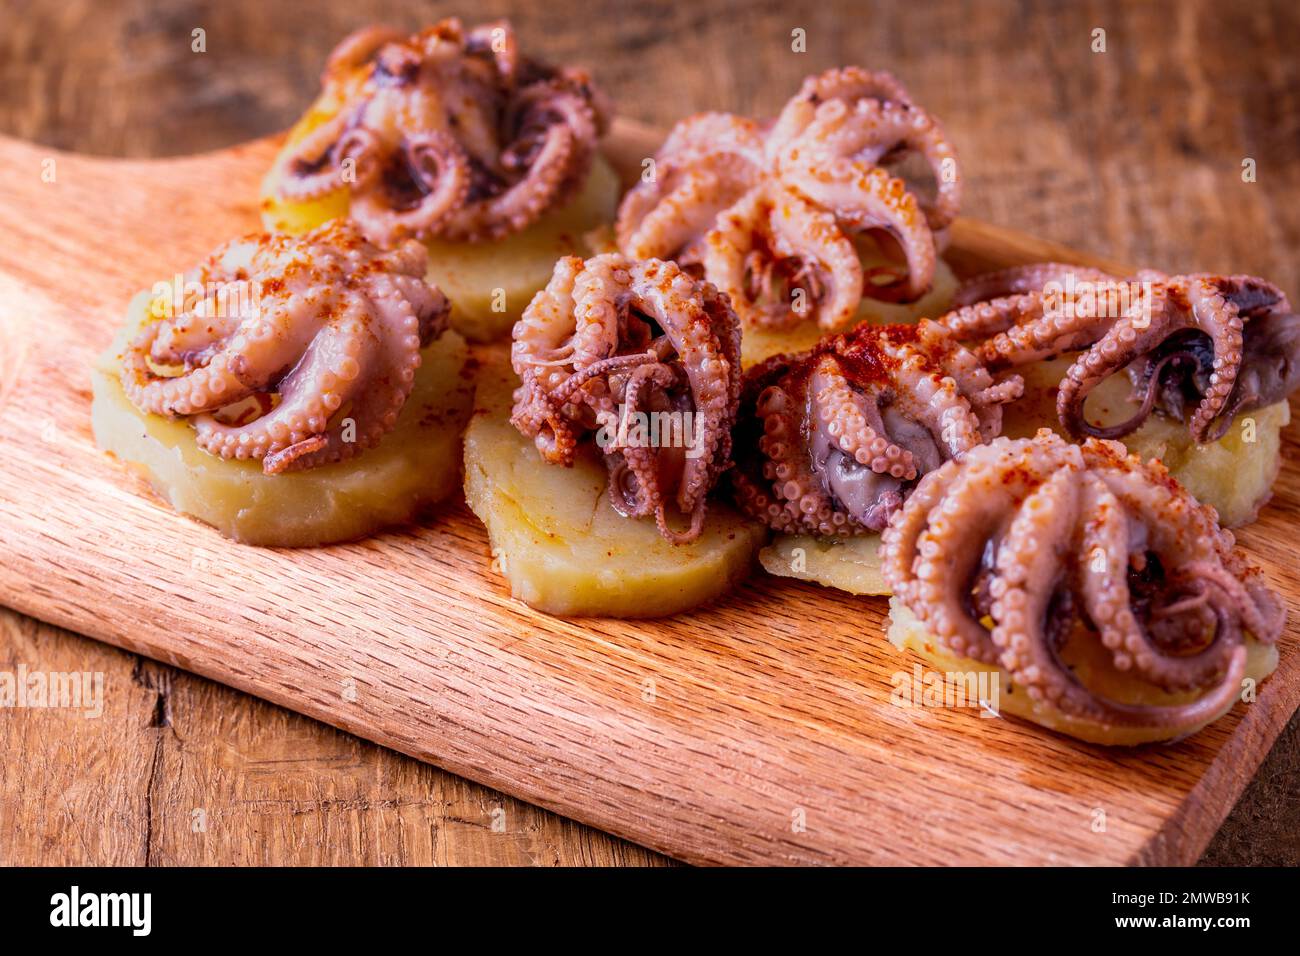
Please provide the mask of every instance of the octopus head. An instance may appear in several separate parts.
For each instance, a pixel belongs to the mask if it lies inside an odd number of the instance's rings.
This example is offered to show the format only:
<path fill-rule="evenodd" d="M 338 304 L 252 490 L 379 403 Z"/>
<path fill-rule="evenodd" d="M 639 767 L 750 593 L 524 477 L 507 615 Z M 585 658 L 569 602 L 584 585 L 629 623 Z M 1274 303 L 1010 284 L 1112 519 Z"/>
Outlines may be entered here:
<path fill-rule="evenodd" d="M 739 466 L 732 478 L 744 510 L 780 531 L 838 536 L 880 531 L 922 475 L 998 433 L 1003 403 L 1020 395 L 1022 383 L 1017 375 L 997 384 L 976 359 L 935 323 L 924 321 L 918 325 L 863 326 L 848 334 L 826 339 L 810 352 L 772 358 L 750 370 L 742 388 Z"/>

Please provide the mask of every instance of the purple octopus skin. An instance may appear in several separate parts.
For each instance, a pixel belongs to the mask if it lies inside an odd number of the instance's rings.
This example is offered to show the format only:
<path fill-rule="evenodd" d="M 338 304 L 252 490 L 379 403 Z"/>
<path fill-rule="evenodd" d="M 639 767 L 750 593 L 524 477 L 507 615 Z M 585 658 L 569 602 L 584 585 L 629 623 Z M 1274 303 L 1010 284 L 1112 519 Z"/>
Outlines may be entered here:
<path fill-rule="evenodd" d="M 737 501 L 743 510 L 779 532 L 850 536 L 881 530 L 920 477 L 959 454 L 993 438 L 1001 429 L 1002 404 L 1020 396 L 1023 384 L 1017 375 L 997 384 L 974 355 L 931 320 L 914 325 L 861 326 L 850 333 L 825 339 L 809 352 L 774 357 L 748 370 L 742 390 L 737 438 L 737 467 L 731 475 Z"/>
<path fill-rule="evenodd" d="M 331 55 L 322 79 L 326 94 L 340 105 L 337 112 L 285 153 L 278 164 L 278 199 L 305 202 L 347 188 L 351 195 L 349 213 L 374 241 L 387 245 L 408 237 L 466 241 L 494 240 L 523 229 L 570 196 L 585 178 L 609 119 L 609 105 L 583 70 L 552 67 L 521 55 L 511 24 L 502 20 L 466 30 L 458 19 L 448 18 L 412 36 L 385 27 L 369 26 L 346 38 Z"/>
<path fill-rule="evenodd" d="M 1286 621 L 1283 603 L 1217 523 L 1213 510 L 1197 504 L 1158 462 L 1144 463 L 1115 442 L 1090 439 L 1075 446 L 1044 429 L 1034 439 L 999 439 L 958 456 L 925 476 L 883 534 L 881 551 L 884 574 L 893 591 L 948 653 L 1003 668 L 1017 693 L 1023 688 L 1039 707 L 1107 726 L 1163 728 L 1176 735 L 1194 730 L 1229 707 L 1240 692 L 1246 664 L 1246 634 L 1263 643 L 1275 643 Z M 1061 648 L 1071 639 L 1100 641 L 1115 668 L 1163 692 L 1198 693 L 1190 702 L 1139 704 L 1112 700 L 1087 687 L 1061 659 Z"/>
<path fill-rule="evenodd" d="M 1300 320 L 1282 291 L 1267 281 L 1247 275 L 1188 274 L 1171 276 L 1147 270 L 1128 280 L 1055 262 L 1002 271 L 967 282 L 956 294 L 957 308 L 939 320 L 996 372 L 1069 352 L 1081 352 L 1058 390 L 1058 414 L 1063 425 L 1074 435 L 1118 439 L 1136 430 L 1154 410 L 1185 423 L 1196 443 L 1209 443 L 1223 436 L 1237 414 L 1281 401 L 1300 386 Z M 1088 393 L 1110 374 L 1127 369 L 1138 410 L 1129 420 L 1104 428 L 1089 423 L 1083 412 Z"/>

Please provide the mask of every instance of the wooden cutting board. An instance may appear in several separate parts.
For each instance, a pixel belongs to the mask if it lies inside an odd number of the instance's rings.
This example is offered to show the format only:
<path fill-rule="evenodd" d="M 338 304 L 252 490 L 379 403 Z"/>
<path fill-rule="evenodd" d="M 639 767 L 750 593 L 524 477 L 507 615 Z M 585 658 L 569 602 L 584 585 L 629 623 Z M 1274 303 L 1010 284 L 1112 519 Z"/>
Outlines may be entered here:
<path fill-rule="evenodd" d="M 763 575 L 712 607 L 658 622 L 549 618 L 514 601 L 490 566 L 485 531 L 462 504 L 448 505 L 429 525 L 317 550 L 264 550 L 241 546 L 166 508 L 91 441 L 89 369 L 135 292 L 184 269 L 221 241 L 258 227 L 257 185 L 276 148 L 271 140 L 192 158 L 142 162 L 85 158 L 0 138 L 0 410 L 0 601 L 30 615 L 217 680 L 678 858 L 699 863 L 1193 863 L 1300 701 L 1300 563 L 1294 559 L 1300 473 L 1295 463 L 1299 423 L 1285 433 L 1284 467 L 1271 504 L 1241 539 L 1292 605 L 1279 668 L 1254 702 L 1179 745 L 1120 752 L 1084 745 L 1011 720 L 983 719 L 971 710 L 903 709 L 890 704 L 891 675 L 914 664 L 883 639 L 886 603 Z M 960 274 L 1048 258 L 1093 261 L 1043 241 L 972 222 L 959 222 L 947 257 Z M 608 150 L 618 166 L 634 175 L 656 140 L 646 129 L 621 123 Z"/>

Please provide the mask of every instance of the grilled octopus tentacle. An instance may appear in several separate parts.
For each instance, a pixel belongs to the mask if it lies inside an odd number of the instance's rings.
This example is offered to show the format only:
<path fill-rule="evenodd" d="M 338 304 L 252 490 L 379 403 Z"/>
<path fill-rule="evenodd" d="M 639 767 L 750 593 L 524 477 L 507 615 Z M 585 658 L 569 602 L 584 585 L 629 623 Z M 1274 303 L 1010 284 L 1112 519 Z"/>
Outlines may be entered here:
<path fill-rule="evenodd" d="M 914 301 L 931 289 L 942 231 L 953 221 L 960 205 L 961 181 L 955 155 L 938 124 L 914 103 L 893 76 L 848 67 L 808 78 L 771 125 L 718 113 L 699 114 L 679 123 L 655 159 L 655 175 L 632 188 L 621 204 L 615 233 L 624 254 L 671 257 L 728 293 L 743 323 L 775 327 L 812 321 L 827 329 L 850 326 L 863 299 Z M 934 186 L 900 177 L 911 154 L 923 158 Z M 876 241 L 883 261 L 864 269 L 864 236 Z"/>
<path fill-rule="evenodd" d="M 408 237 L 475 241 L 498 238 L 525 228 L 569 196 L 587 175 L 598 140 L 608 126 L 609 108 L 584 71 L 552 67 L 521 56 L 511 25 L 503 21 L 468 30 L 452 17 L 412 36 L 370 26 L 343 41 L 330 58 L 322 79 L 326 99 L 339 105 L 332 116 L 285 152 L 276 171 L 278 198 L 299 202 L 347 188 L 351 199 L 350 213 L 372 239 L 388 246 Z"/>
<path fill-rule="evenodd" d="M 1285 618 L 1282 606 L 1217 525 L 1213 512 L 1196 503 L 1158 463 L 1144 463 L 1114 443 L 1089 439 L 1077 447 L 1044 430 L 1032 439 L 1001 439 L 975 448 L 925 477 L 881 538 L 883 568 L 894 593 L 923 623 L 947 652 L 999 665 L 1041 708 L 1106 725 L 1191 731 L 1229 706 L 1239 691 L 1246 660 L 1245 633 L 1266 644 L 1277 640 Z M 1190 702 L 1140 704 L 1111 699 L 1081 680 L 1065 662 L 1065 647 L 1072 640 L 1101 640 L 1118 671 L 1128 671 L 1160 692 L 1200 693 Z"/>
<path fill-rule="evenodd" d="M 693 540 L 701 534 L 707 496 L 721 474 L 731 467 L 731 431 L 740 394 L 739 324 L 725 297 L 671 263 L 606 254 L 585 261 L 572 257 L 560 261 L 548 286 L 536 296 L 515 328 L 511 363 L 524 384 L 516 391 L 512 423 L 535 442 L 546 461 L 571 465 L 582 437 L 599 431 L 615 435 L 601 446 L 609 472 L 612 505 L 628 517 L 653 517 L 665 538 L 677 544 Z M 642 413 L 663 414 L 670 430 L 655 442 L 634 442 L 621 438 L 617 425 L 628 416 Z M 687 529 L 678 532 L 668 524 L 671 511 L 688 517 Z"/>
<path fill-rule="evenodd" d="M 199 315 L 211 309 L 209 300 L 178 316 L 149 324 L 128 346 L 123 356 L 122 384 L 129 400 L 143 412 L 191 418 L 198 446 L 219 457 L 262 460 L 265 473 L 299 470 L 350 458 L 377 443 L 393 426 L 412 388 L 422 348 L 443 331 L 450 308 L 445 296 L 423 281 L 426 251 L 416 242 L 387 253 L 364 241 L 352 220 L 336 220 L 302 237 L 270 236 L 233 243 L 217 251 L 193 276 L 206 288 L 231 284 L 259 291 L 243 314 L 214 316 L 200 323 Z M 258 414 L 249 421 L 243 411 L 232 421 L 223 417 L 237 402 L 259 396 Z M 345 433 L 341 412 L 351 421 Z"/>
<path fill-rule="evenodd" d="M 1282 400 L 1300 385 L 1300 319 L 1278 288 L 1256 277 L 1194 274 L 1169 276 L 1147 270 L 1128 280 L 1052 263 L 995 274 L 968 282 L 958 294 L 959 307 L 937 320 L 973 349 L 991 371 L 1013 368 L 1066 352 L 1080 352 L 1058 390 L 1057 405 L 1061 421 L 1072 435 L 1119 439 L 1137 429 L 1154 410 L 1185 422 L 1194 441 L 1207 444 L 1223 436 L 1235 415 Z M 1091 424 L 1083 413 L 1088 394 L 1104 379 L 1126 369 L 1138 408 L 1130 420 L 1104 428 Z"/>
<path fill-rule="evenodd" d="M 989 438 L 1000 427 L 999 405 L 1020 395 L 1018 376 L 996 386 L 977 360 L 937 324 L 924 319 L 916 326 L 863 326 L 846 335 L 827 338 L 810 352 L 772 358 L 748 371 L 742 391 L 738 465 L 732 476 L 737 498 L 745 511 L 779 531 L 798 531 L 828 536 L 848 536 L 881 530 L 921 476 Z"/>

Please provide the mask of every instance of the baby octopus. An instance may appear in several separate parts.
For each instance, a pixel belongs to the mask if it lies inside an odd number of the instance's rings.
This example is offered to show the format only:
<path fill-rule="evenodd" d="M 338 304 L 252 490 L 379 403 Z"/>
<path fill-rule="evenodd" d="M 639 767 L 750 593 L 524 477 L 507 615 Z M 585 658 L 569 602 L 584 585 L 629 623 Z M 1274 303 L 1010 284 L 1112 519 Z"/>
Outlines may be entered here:
<path fill-rule="evenodd" d="M 741 422 L 737 432 L 738 464 L 732 476 L 738 503 L 748 513 L 780 532 L 845 536 L 881 530 L 919 478 L 955 456 L 995 437 L 1001 429 L 1002 405 L 1020 396 L 1023 384 L 1017 375 L 997 384 L 976 358 L 936 323 L 925 319 L 916 325 L 862 326 L 847 334 L 828 338 L 806 353 L 772 358 L 748 370 L 742 387 Z"/>
<path fill-rule="evenodd" d="M 726 299 L 708 283 L 694 279 L 672 263 L 655 260 L 635 261 L 613 252 L 584 261 L 572 256 L 560 260 L 547 287 L 535 296 L 514 329 L 511 364 L 523 383 L 516 392 L 512 421 L 522 434 L 533 439 L 546 462 L 571 466 L 581 438 L 595 432 L 608 469 L 611 505 L 626 517 L 654 516 L 661 535 L 675 543 L 690 542 L 701 534 L 708 492 L 731 463 L 731 435 L 740 391 L 739 324 Z M 632 415 L 666 414 L 679 423 L 678 440 L 643 441 L 618 426 Z M 675 531 L 666 521 L 669 505 L 690 519 L 686 531 Z"/>
<path fill-rule="evenodd" d="M 425 282 L 426 250 L 413 240 L 387 252 L 368 243 L 351 221 L 343 218 L 298 238 L 279 235 L 246 238 L 222 246 L 185 278 L 207 290 L 241 290 L 248 295 L 225 295 L 212 291 L 176 315 L 149 323 L 129 344 L 123 356 L 122 384 L 129 400 L 143 412 L 190 419 L 200 448 L 226 459 L 261 459 L 265 474 L 310 468 L 354 457 L 392 429 L 412 387 L 422 348 L 442 333 L 450 309 L 445 296 Z M 240 308 L 221 307 L 237 299 Z"/>
<path fill-rule="evenodd" d="M 1196 503 L 1159 462 L 1144 463 L 1115 442 L 1091 439 L 1075 446 L 1044 429 L 1031 439 L 999 439 L 966 452 L 925 476 L 881 537 L 884 574 L 896 597 L 919 617 L 946 652 L 1001 667 L 1037 703 L 1074 717 L 1111 725 L 1193 729 L 1228 706 L 1240 690 L 1246 663 L 1245 631 L 1264 644 L 1277 640 L 1286 618 L 1282 603 L 1218 524 L 1212 510 Z M 1087 688 L 1060 658 L 1063 646 L 1077 636 L 1102 642 L 1116 671 L 1129 673 L 1161 691 L 1202 694 L 1188 703 L 1142 705 L 1111 700 Z"/>
<path fill-rule="evenodd" d="M 837 328 L 852 318 L 864 297 L 887 301 L 914 301 L 929 290 L 937 261 L 935 233 L 944 230 L 958 214 L 961 184 L 954 153 L 937 122 L 918 107 L 894 77 L 849 66 L 808 78 L 774 122 L 764 125 L 728 114 L 704 113 L 679 122 L 655 160 L 655 175 L 642 181 L 624 197 L 616 225 L 619 248 L 629 256 L 671 258 L 727 293 L 743 322 L 780 327 L 812 319 L 824 328 Z M 901 272 L 894 264 L 864 269 L 858 243 L 865 234 L 892 237 L 906 263 Z M 914 177 L 906 160 L 919 156 L 929 173 Z"/>
<path fill-rule="evenodd" d="M 971 281 L 957 293 L 957 309 L 939 320 L 961 340 L 969 343 L 993 372 L 1069 352 L 1081 352 L 1058 389 L 1057 408 L 1061 423 L 1074 435 L 1118 439 L 1138 429 L 1154 409 L 1187 424 L 1194 441 L 1207 444 L 1223 436 L 1236 415 L 1279 401 L 1300 386 L 1300 320 L 1279 288 L 1253 276 L 1197 274 L 1171 276 L 1147 270 L 1126 281 L 1096 270 L 1049 263 L 1003 271 Z M 1089 392 L 1108 376 L 1127 367 L 1138 411 L 1127 421 L 1105 428 L 1088 423 L 1083 410 Z"/>
<path fill-rule="evenodd" d="M 322 77 L 326 97 L 340 104 L 339 110 L 282 158 L 279 194 L 284 200 L 305 201 L 349 187 L 351 212 L 373 240 L 386 245 L 408 236 L 473 241 L 498 238 L 523 229 L 570 194 L 583 181 L 608 121 L 608 107 L 584 71 L 541 64 L 521 54 L 511 26 L 503 20 L 466 31 L 460 21 L 451 17 L 411 37 L 384 27 L 366 27 L 344 40 L 332 54 Z"/>

